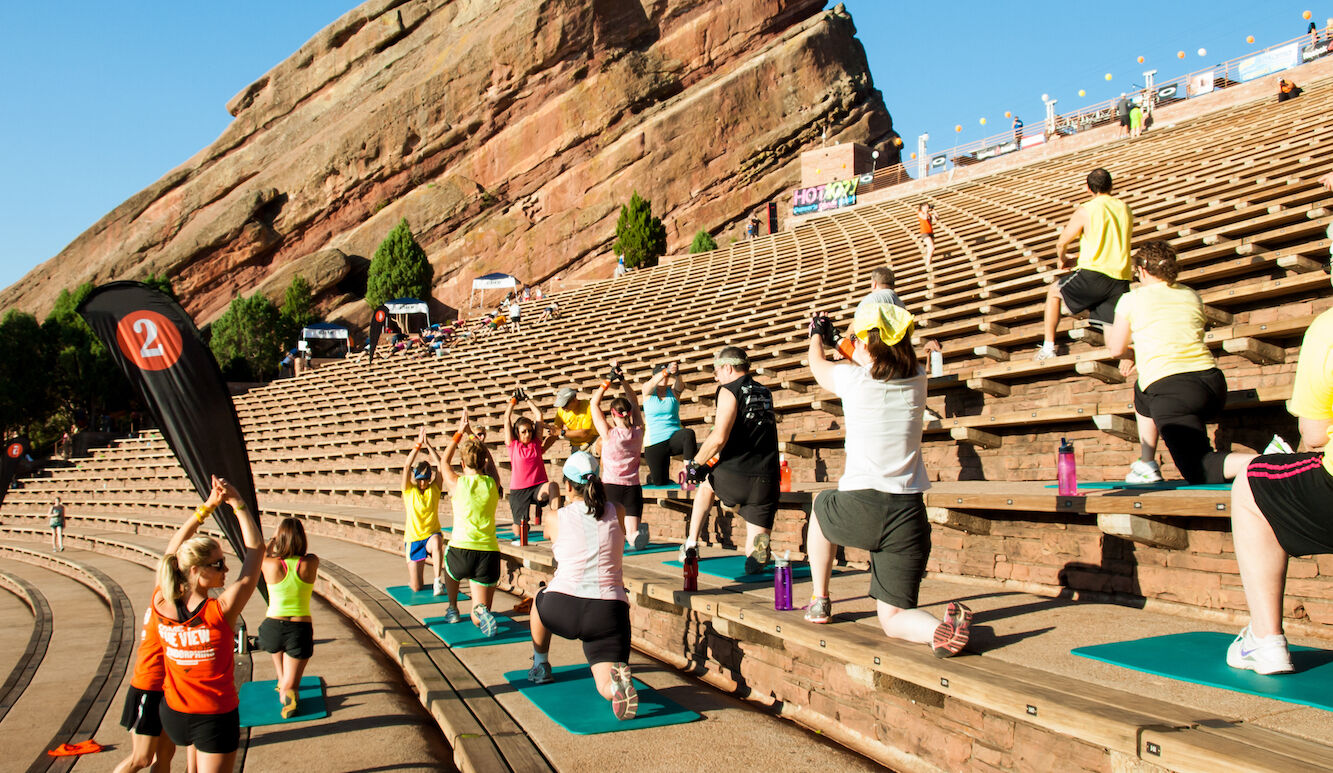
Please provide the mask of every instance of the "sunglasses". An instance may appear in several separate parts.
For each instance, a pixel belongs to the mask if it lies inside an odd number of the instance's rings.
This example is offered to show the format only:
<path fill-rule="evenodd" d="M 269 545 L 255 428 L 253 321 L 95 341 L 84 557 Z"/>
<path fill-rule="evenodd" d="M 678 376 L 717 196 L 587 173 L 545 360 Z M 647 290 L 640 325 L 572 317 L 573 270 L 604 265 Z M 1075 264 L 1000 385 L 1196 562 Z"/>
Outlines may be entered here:
<path fill-rule="evenodd" d="M 202 565 L 219 572 L 225 572 L 227 569 L 227 564 L 225 558 L 221 558 L 216 561 L 204 564 Z"/>

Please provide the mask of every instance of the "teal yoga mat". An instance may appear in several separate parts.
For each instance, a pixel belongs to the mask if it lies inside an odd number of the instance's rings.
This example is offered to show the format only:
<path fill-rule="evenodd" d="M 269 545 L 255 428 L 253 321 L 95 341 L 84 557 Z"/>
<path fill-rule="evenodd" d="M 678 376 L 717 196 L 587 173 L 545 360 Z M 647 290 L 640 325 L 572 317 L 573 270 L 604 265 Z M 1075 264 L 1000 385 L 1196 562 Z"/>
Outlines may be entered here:
<path fill-rule="evenodd" d="M 774 563 L 770 563 L 760 574 L 746 574 L 745 569 L 746 556 L 723 556 L 719 557 L 702 558 L 699 561 L 699 573 L 743 583 L 773 582 L 774 574 Z M 810 579 L 809 565 L 804 563 L 791 563 L 793 580 Z M 683 568 L 682 562 L 678 560 L 662 562 L 669 566 Z"/>
<path fill-rule="evenodd" d="M 386 592 L 399 603 L 406 607 L 411 606 L 442 603 L 448 603 L 447 595 L 437 596 L 433 595 L 433 586 L 429 583 L 425 583 L 421 590 L 413 592 L 408 585 L 391 586 L 386 588 Z M 460 589 L 458 598 L 465 601 L 470 597 Z"/>
<path fill-rule="evenodd" d="M 486 638 L 478 627 L 472 622 L 467 614 L 463 614 L 459 622 L 450 624 L 445 622 L 443 617 L 426 618 L 423 622 L 426 626 L 451 648 L 467 648 L 530 641 L 530 630 L 527 622 L 518 622 L 504 614 L 493 614 L 497 624 L 496 636 Z"/>
<path fill-rule="evenodd" d="M 498 541 L 502 543 L 511 542 L 518 538 L 517 532 L 513 531 L 511 527 L 507 527 L 497 531 L 496 536 Z M 529 528 L 529 544 L 546 541 L 542 530 L 538 528 Z"/>
<path fill-rule="evenodd" d="M 319 677 L 306 675 L 302 677 L 297 689 L 298 701 L 297 713 L 288 719 L 281 716 L 282 707 L 276 688 L 276 680 L 254 681 L 242 684 L 238 692 L 240 726 L 244 728 L 275 724 L 299 722 L 329 717 L 324 696 L 324 681 Z"/>
<path fill-rule="evenodd" d="M 678 551 L 681 545 L 674 543 L 650 543 L 641 550 L 635 550 L 627 545 L 624 551 L 624 557 L 630 557 L 636 555 Z"/>
<path fill-rule="evenodd" d="M 1096 490 L 1119 489 L 1142 491 L 1193 490 L 1218 490 L 1229 491 L 1232 487 L 1230 483 L 1216 484 L 1202 484 L 1192 485 L 1182 481 L 1165 481 L 1147 484 L 1133 484 L 1122 482 L 1108 481 L 1106 482 L 1080 482 L 1077 487 L 1081 490 L 1098 489 Z M 1049 484 L 1044 487 L 1050 489 L 1058 489 L 1058 484 Z"/>
<path fill-rule="evenodd" d="M 1246 670 L 1231 669 L 1226 663 L 1227 648 L 1234 638 L 1233 634 L 1210 632 L 1189 632 L 1072 649 L 1073 654 L 1127 668 L 1166 677 L 1333 711 L 1333 651 L 1296 646 L 1289 647 L 1296 673 L 1266 676 Z"/>
<path fill-rule="evenodd" d="M 677 484 L 667 484 L 663 485 L 643 485 L 642 488 L 645 491 L 663 491 L 680 490 L 681 486 Z"/>
<path fill-rule="evenodd" d="M 554 682 L 536 685 L 527 680 L 527 670 L 506 672 L 504 678 L 548 717 L 570 733 L 586 735 L 642 729 L 691 722 L 700 719 L 702 715 L 683 707 L 635 679 L 639 703 L 636 718 L 625 721 L 616 719 L 607 700 L 598 693 L 590 668 L 586 665 L 567 665 L 553 668 Z"/>

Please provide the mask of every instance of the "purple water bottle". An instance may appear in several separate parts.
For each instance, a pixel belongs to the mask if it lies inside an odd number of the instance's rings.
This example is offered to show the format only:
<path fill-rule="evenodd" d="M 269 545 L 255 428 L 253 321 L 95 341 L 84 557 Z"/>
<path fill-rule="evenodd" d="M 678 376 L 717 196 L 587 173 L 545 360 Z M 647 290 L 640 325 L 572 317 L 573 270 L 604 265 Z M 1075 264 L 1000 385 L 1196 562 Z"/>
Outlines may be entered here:
<path fill-rule="evenodd" d="M 792 570 L 788 558 L 789 552 L 775 562 L 774 601 L 774 610 L 785 611 L 792 610 L 793 585 Z"/>
<path fill-rule="evenodd" d="M 1073 445 L 1065 438 L 1063 438 L 1058 450 L 1057 467 L 1058 495 L 1075 495 L 1077 491 L 1077 479 Z"/>

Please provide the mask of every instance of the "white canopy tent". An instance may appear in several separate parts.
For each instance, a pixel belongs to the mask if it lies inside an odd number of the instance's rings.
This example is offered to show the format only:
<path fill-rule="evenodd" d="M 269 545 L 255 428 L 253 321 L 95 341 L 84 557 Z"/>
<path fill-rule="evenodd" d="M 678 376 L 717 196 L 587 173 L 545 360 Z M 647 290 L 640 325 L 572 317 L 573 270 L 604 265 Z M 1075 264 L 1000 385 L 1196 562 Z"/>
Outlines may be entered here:
<path fill-rule="evenodd" d="M 350 331 L 344 326 L 332 323 L 318 322 L 304 327 L 301 332 L 302 342 L 307 344 L 306 348 L 310 350 L 315 349 L 307 342 L 316 341 L 325 341 L 342 342 L 341 351 L 337 356 L 345 356 L 350 348 Z M 335 342 L 334 351 L 338 348 Z"/>
<path fill-rule="evenodd" d="M 478 277 L 473 280 L 471 293 L 469 299 L 469 310 L 474 306 L 473 301 L 477 291 L 481 290 L 483 303 L 486 290 L 497 289 L 515 289 L 518 285 L 518 281 L 514 276 L 497 272 Z"/>

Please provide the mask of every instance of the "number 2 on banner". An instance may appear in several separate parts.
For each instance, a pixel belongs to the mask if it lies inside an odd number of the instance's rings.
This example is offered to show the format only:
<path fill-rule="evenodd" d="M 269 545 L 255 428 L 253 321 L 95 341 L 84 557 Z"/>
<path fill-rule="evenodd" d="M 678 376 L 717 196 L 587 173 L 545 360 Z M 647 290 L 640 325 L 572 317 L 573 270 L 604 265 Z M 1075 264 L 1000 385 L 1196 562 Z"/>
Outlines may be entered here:
<path fill-rule="evenodd" d="M 182 346 L 181 336 L 175 325 L 162 315 L 154 311 L 143 310 L 130 313 L 120 321 L 117 327 L 117 343 L 125 357 L 143 370 L 156 371 L 170 368 L 180 357 Z"/>

